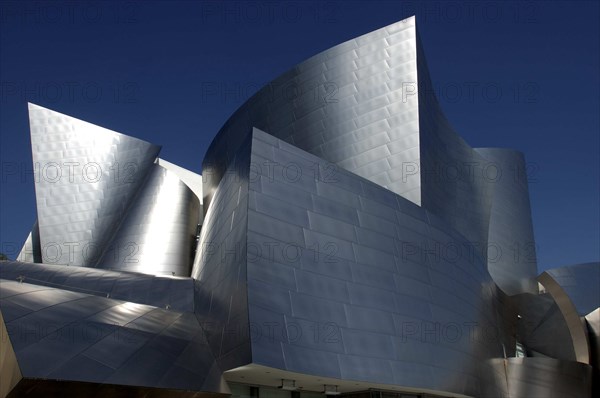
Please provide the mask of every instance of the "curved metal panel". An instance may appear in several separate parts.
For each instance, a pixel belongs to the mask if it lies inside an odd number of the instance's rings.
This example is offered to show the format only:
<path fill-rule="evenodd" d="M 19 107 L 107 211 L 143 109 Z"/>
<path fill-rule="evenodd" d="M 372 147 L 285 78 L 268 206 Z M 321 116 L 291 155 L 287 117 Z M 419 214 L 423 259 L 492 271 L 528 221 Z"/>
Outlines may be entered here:
<path fill-rule="evenodd" d="M 247 202 L 240 201 L 239 187 L 225 181 L 235 181 L 234 173 L 227 173 L 216 192 L 208 212 L 201 242 L 209 242 L 232 251 L 236 242 L 242 243 L 241 257 L 234 261 L 233 251 L 210 262 L 206 253 L 193 274 L 198 280 L 203 297 L 210 297 L 217 306 L 206 306 L 207 321 L 216 323 L 216 329 L 222 331 L 214 341 L 214 348 L 224 355 L 223 347 L 251 347 L 251 358 L 238 357 L 236 361 L 219 361 L 224 370 L 250 363 L 311 375 L 442 391 L 477 396 L 481 387 L 479 364 L 482 360 L 502 355 L 502 344 L 494 311 L 498 298 L 482 256 L 469 250 L 469 242 L 442 220 L 398 195 L 342 169 L 337 169 L 329 181 L 322 178 L 327 162 L 254 128 L 252 136 Z M 233 214 L 247 211 L 247 226 L 240 233 L 231 231 Z M 247 287 L 247 307 L 235 311 L 245 300 L 236 302 L 237 288 Z M 246 337 L 235 340 L 230 334 Z"/>
<path fill-rule="evenodd" d="M 200 201 L 202 200 L 202 175 L 193 172 L 161 158 L 157 158 L 157 164 L 172 172 L 193 191 Z"/>
<path fill-rule="evenodd" d="M 236 152 L 240 141 L 253 126 L 264 130 L 285 141 L 404 196 L 415 203 L 420 204 L 418 103 L 416 92 L 417 72 L 415 18 L 411 17 L 401 21 L 333 47 L 302 62 L 264 87 L 237 110 L 225 124 L 212 142 L 203 162 L 204 186 L 204 203 L 208 205 L 229 161 Z M 411 162 L 404 168 L 402 162 Z"/>
<path fill-rule="evenodd" d="M 435 94 L 435 88 L 431 81 L 424 52 L 418 35 L 416 42 L 417 51 L 419 118 L 421 167 L 421 205 L 447 222 L 476 246 L 487 247 L 491 204 L 491 198 L 494 180 L 487 177 L 485 172 L 488 162 L 467 144 L 453 129 L 443 113 Z"/>
<path fill-rule="evenodd" d="M 585 342 L 589 351 L 589 362 L 594 366 L 593 381 L 594 396 L 600 393 L 600 273 L 600 263 L 594 262 L 555 268 L 546 271 L 540 276 L 540 280 L 550 293 L 560 298 L 565 311 L 569 311 L 569 324 L 573 337 L 573 343 L 580 347 L 579 351 L 584 351 L 583 346 Z M 576 318 L 581 319 L 578 324 Z M 585 340 L 581 335 L 585 333 Z M 546 280 L 545 284 L 542 278 Z"/>
<path fill-rule="evenodd" d="M 0 276 L 26 283 L 7 281 L 0 284 L 1 305 L 9 329 L 51 322 L 60 336 L 75 333 L 75 325 L 91 325 L 104 333 L 89 339 L 53 340 L 45 333 L 22 333 L 14 346 L 26 376 L 170 388 L 223 390 L 221 371 L 248 366 L 250 371 L 272 369 L 276 375 L 299 374 L 312 380 L 343 380 L 345 385 L 392 386 L 411 391 L 460 396 L 586 396 L 591 381 L 586 325 L 598 337 L 595 319 L 600 299 L 577 293 L 579 288 L 600 279 L 599 266 L 547 271 L 538 278 L 551 295 L 537 295 L 535 255 L 517 257 L 490 258 L 490 243 L 504 250 L 513 243 L 534 244 L 522 154 L 509 150 L 471 148 L 451 127 L 438 105 L 413 17 L 346 42 L 306 60 L 267 85 L 237 110 L 215 137 L 203 162 L 203 177 L 155 157 L 160 147 L 30 104 L 30 116 L 39 228 L 34 227 L 20 258 L 31 261 L 116 269 L 120 272 L 8 262 Z M 516 354 L 516 345 L 538 337 L 536 354 L 578 359 L 581 363 L 544 358 L 505 358 Z M 109 336 L 134 329 L 141 332 L 131 342 L 109 341 Z M 502 173 L 516 169 L 516 179 L 492 177 L 485 172 L 491 164 Z M 573 350 L 545 350 L 561 338 L 573 343 Z M 189 275 L 193 278 L 162 278 L 134 273 Z M 518 325 L 517 313 L 535 321 L 535 325 Z M 196 248 L 197 224 L 202 223 L 202 195 L 205 218 Z"/>
<path fill-rule="evenodd" d="M 546 271 L 562 289 L 576 307 L 577 311 L 580 316 L 585 316 L 600 306 L 600 263 L 595 262 L 579 264 L 550 269 Z"/>
<path fill-rule="evenodd" d="M 480 397 L 530 398 L 545 398 L 549 397 L 564 398 L 590 398 L 592 370 L 590 366 L 579 362 L 559 360 L 550 358 L 528 358 L 517 358 L 495 359 L 487 361 L 482 365 L 488 370 L 488 383 L 486 383 Z M 489 388 L 500 384 L 501 390 Z"/>
<path fill-rule="evenodd" d="M 553 278 L 548 272 L 543 272 L 538 278 L 539 281 L 550 294 L 560 309 L 569 328 L 574 349 L 577 361 L 582 363 L 589 364 L 590 360 L 589 342 L 586 327 L 580 318 L 576 308 L 570 298 L 562 288 Z"/>
<path fill-rule="evenodd" d="M 453 131 L 439 107 L 428 73 L 425 59 L 416 30 L 414 17 L 404 20 L 333 47 L 299 64 L 267 85 L 240 107 L 225 124 L 212 142 L 203 162 L 204 180 L 204 203 L 208 206 L 227 164 L 238 148 L 241 138 L 254 126 L 297 147 L 369 180 L 426 208 L 446 221 L 476 245 L 487 245 L 493 181 L 488 181 L 484 171 L 488 162 L 470 147 Z"/>
<path fill-rule="evenodd" d="M 488 161 L 490 166 L 499 171 L 493 181 L 493 190 L 492 205 L 490 215 L 488 241 L 488 269 L 493 279 L 504 292 L 510 295 L 522 293 L 530 293 L 537 294 L 538 290 L 536 278 L 538 273 L 537 269 L 536 250 L 531 215 L 526 167 L 524 156 L 520 152 L 508 149 L 492 148 L 479 148 L 475 150 Z"/>
<path fill-rule="evenodd" d="M 207 336 L 211 349 L 222 369 L 228 369 L 247 364 L 251 361 L 251 348 L 249 342 L 248 310 L 245 260 L 249 170 L 250 166 L 250 143 L 248 134 L 240 145 L 237 153 L 232 157 L 224 175 L 215 190 L 213 199 L 205 217 L 198 245 L 198 252 L 195 259 L 192 274 L 195 280 L 195 313 L 201 323 L 207 325 Z"/>
<path fill-rule="evenodd" d="M 260 183 L 250 180 L 247 247 L 288 246 L 310 254 L 312 245 L 334 248 L 341 265 L 301 264 L 309 271 L 306 275 L 279 265 L 286 262 L 284 258 L 270 259 L 270 264 L 247 264 L 249 321 L 287 325 L 288 319 L 298 320 L 299 325 L 315 322 L 333 323 L 340 331 L 340 344 L 290 343 L 286 332 L 275 338 L 275 345 L 252 341 L 252 362 L 273 367 L 331 377 L 411 385 L 462 393 L 477 393 L 480 376 L 478 372 L 456 374 L 478 366 L 468 358 L 489 358 L 500 355 L 502 343 L 515 338 L 506 330 L 499 331 L 495 343 L 454 348 L 456 356 L 439 347 L 422 349 L 426 357 L 445 352 L 456 363 L 453 369 L 438 370 L 425 365 L 418 374 L 431 376 L 426 381 L 404 375 L 402 361 L 414 362 L 414 358 L 390 357 L 397 331 L 388 317 L 399 308 L 394 294 L 407 296 L 420 315 L 407 310 L 409 316 L 424 322 L 422 313 L 430 314 L 428 320 L 461 318 L 436 309 L 434 314 L 427 299 L 443 306 L 452 301 L 454 310 L 464 307 L 431 285 L 441 284 L 467 302 L 478 303 L 484 297 L 499 306 L 486 264 L 483 270 L 462 272 L 447 263 L 445 270 L 462 274 L 454 280 L 462 284 L 475 281 L 491 290 L 485 292 L 455 287 L 434 269 L 448 246 L 469 247 L 472 262 L 491 262 L 487 252 L 495 182 L 483 172 L 491 161 L 470 147 L 451 128 L 436 99 L 413 18 L 336 46 L 306 61 L 274 80 L 238 109 L 216 136 L 203 162 L 205 211 L 211 212 L 211 201 L 219 191 L 228 166 L 240 152 L 240 142 L 252 126 L 269 131 L 273 136 L 255 130 L 251 151 L 251 167 Z M 311 97 L 284 98 L 273 89 L 284 85 L 318 90 L 331 76 L 346 89 L 336 105 L 311 102 Z M 508 292 L 533 291 L 531 281 L 520 280 L 531 271 L 516 264 L 518 288 Z M 283 187 L 268 182 L 285 180 L 291 167 L 308 179 Z M 504 320 L 501 311 L 482 320 L 473 314 L 466 318 L 495 328 Z M 377 292 L 361 286 L 349 287 L 358 274 L 361 282 L 376 279 Z M 397 282 L 394 273 L 400 256 L 408 281 Z M 343 184 L 319 184 L 332 173 L 345 178 Z M 384 293 L 400 288 L 412 292 L 414 286 L 421 286 L 428 294 Z M 353 297 L 372 296 L 352 310 Z M 408 207 L 394 193 L 423 207 Z M 509 187 L 498 187 L 499 203 Z M 458 169 L 458 176 L 447 176 L 449 168 Z M 399 212 L 408 212 L 397 226 Z M 278 177 L 274 167 L 280 166 L 284 174 Z M 359 331 L 362 325 L 372 323 L 371 329 Z M 380 186 L 365 184 L 361 176 Z M 233 297 L 225 294 L 221 306 Z M 207 267 L 216 275 L 215 263 Z M 395 234 L 386 236 L 383 227 Z M 399 237 L 398 228 L 408 235 Z M 261 276 L 252 281 L 259 269 Z"/>
<path fill-rule="evenodd" d="M 518 306 L 517 336 L 519 343 L 523 344 L 527 356 L 538 357 L 549 357 L 561 360 L 576 361 L 577 357 L 572 340 L 571 331 L 560 308 L 549 293 L 535 294 L 518 294 L 510 297 Z"/>
<path fill-rule="evenodd" d="M 204 213 L 202 203 L 203 198 L 202 189 L 202 175 L 198 174 L 172 163 L 160 158 L 157 159 L 157 164 L 176 174 L 179 179 L 189 187 L 196 196 L 200 202 L 199 217 L 199 224 L 202 224 L 203 220 Z"/>
<path fill-rule="evenodd" d="M 508 396 L 512 398 L 535 398 L 539 397 L 582 398 L 590 397 L 591 389 L 591 366 L 577 362 L 561 361 L 549 358 L 508 358 L 506 362 L 506 370 L 508 382 Z"/>
<path fill-rule="evenodd" d="M 95 265 L 115 229 L 123 217 L 128 205 L 145 179 L 159 151 L 160 147 L 30 103 L 29 108 L 33 162 L 36 173 L 35 184 L 40 242 L 43 263 L 88 266 Z"/>
<path fill-rule="evenodd" d="M 197 226 L 199 221 L 200 205 L 198 199 L 187 185 L 182 182 L 176 174 L 155 163 L 149 172 L 149 176 L 126 211 L 113 239 L 97 263 L 99 268 L 137 272 L 158 275 L 190 276 L 195 251 Z"/>

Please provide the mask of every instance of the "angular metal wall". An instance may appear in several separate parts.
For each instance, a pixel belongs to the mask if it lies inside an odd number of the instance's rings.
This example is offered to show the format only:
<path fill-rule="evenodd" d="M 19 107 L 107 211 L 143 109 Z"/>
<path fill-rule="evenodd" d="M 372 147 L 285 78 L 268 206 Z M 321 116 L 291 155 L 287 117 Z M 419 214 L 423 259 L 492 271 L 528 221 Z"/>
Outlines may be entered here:
<path fill-rule="evenodd" d="M 251 170 L 258 178 L 250 178 L 248 202 L 246 264 L 247 285 L 249 326 L 242 326 L 249 336 L 253 364 L 344 379 L 357 379 L 478 395 L 494 387 L 499 395 L 508 391 L 502 383 L 489 385 L 489 369 L 476 367 L 488 358 L 515 355 L 518 326 L 518 306 L 504 294 L 537 293 L 535 250 L 523 156 L 514 150 L 472 149 L 451 127 L 438 102 L 412 18 L 338 45 L 296 66 L 259 91 L 228 120 L 211 144 L 203 163 L 205 212 L 211 213 L 211 203 L 232 159 L 240 154 L 240 143 L 252 126 L 270 133 L 253 132 Z M 496 330 L 495 340 L 463 347 L 445 358 L 457 365 L 450 369 L 421 369 L 428 377 L 428 383 L 401 372 L 403 358 L 396 348 L 399 329 L 386 329 L 387 313 L 399 317 L 398 295 L 407 295 L 412 304 L 409 316 L 424 324 L 424 320 L 466 320 L 455 314 L 444 316 L 431 310 L 452 302 L 452 311 L 464 308 L 456 296 L 478 309 L 481 302 L 486 302 L 488 314 L 467 316 L 479 326 Z M 457 246 L 468 254 L 471 266 L 458 276 L 438 276 L 435 266 Z M 301 331 L 311 325 L 322 333 L 339 330 L 340 340 L 327 343 L 290 338 L 289 325 Z M 267 339 L 252 338 L 252 331 L 264 337 L 265 329 L 253 330 L 251 325 L 280 325 L 283 329 Z M 275 256 L 278 248 L 300 252 L 299 264 L 289 264 L 289 258 Z M 307 257 L 332 256 L 331 249 L 341 264 L 308 263 Z M 332 176 L 345 176 L 344 186 L 321 183 Z M 218 292 L 220 306 L 232 301 L 235 295 Z M 457 275 L 463 257 L 443 269 Z M 314 180 L 287 184 L 297 172 Z M 445 351 L 437 346 L 419 351 L 432 356 Z M 328 97 L 327 84 L 331 83 L 340 98 Z M 440 285 L 443 278 L 449 296 L 442 297 Z M 216 317 L 217 324 L 224 322 L 230 329 L 229 317 Z M 396 267 L 410 282 L 398 282 Z M 240 268 L 238 263 L 225 262 L 226 270 Z M 362 307 L 364 318 L 354 314 L 353 306 Z M 421 206 L 405 210 L 407 199 Z M 461 349 L 470 354 L 472 361 L 461 357 Z M 218 262 L 204 263 L 210 269 L 217 269 Z M 483 270 L 476 271 L 475 262 L 483 261 Z M 559 354 L 568 359 L 575 355 L 572 351 Z M 414 368 L 416 352 L 410 352 L 410 361 Z M 475 283 L 468 289 L 463 288 L 467 280 Z M 226 328 L 217 328 L 223 340 Z M 412 215 L 397 219 L 404 210 Z M 420 222 L 415 212 L 427 215 Z M 560 312 L 555 321 L 565 323 Z M 213 282 L 210 296 L 218 291 Z M 235 279 L 228 270 L 229 285 Z M 367 323 L 372 329 L 359 331 Z M 265 262 L 264 251 L 272 256 Z M 282 176 L 274 169 L 280 165 Z M 392 229 L 396 235 L 385 236 Z"/>
<path fill-rule="evenodd" d="M 386 189 L 339 168 L 326 179 L 321 178 L 329 163 L 258 130 L 253 129 L 248 189 L 229 183 L 239 174 L 228 173 L 217 190 L 208 213 L 201 243 L 209 242 L 232 249 L 234 242 L 245 242 L 242 259 L 221 252 L 218 261 L 203 259 L 194 273 L 205 304 L 204 311 L 221 332 L 210 344 L 223 356 L 235 351 L 237 361 L 219 361 L 224 370 L 251 363 L 311 375 L 452 392 L 457 394 L 478 395 L 481 387 L 481 377 L 478 364 L 485 359 L 502 356 L 502 343 L 493 309 L 497 302 L 495 288 L 480 254 L 469 250 L 469 243 L 441 219 Z M 232 217 L 247 210 L 247 227 L 232 223 Z M 238 312 L 233 309 L 245 302 L 235 296 L 243 293 L 247 290 L 247 306 Z M 246 338 L 230 343 L 235 330 Z M 247 203 L 239 200 L 247 196 Z"/>
<path fill-rule="evenodd" d="M 44 263 L 69 265 L 90 266 L 95 265 L 108 241 L 124 216 L 128 206 L 147 176 L 159 151 L 160 147 L 80 120 L 33 104 L 29 104 L 33 164 L 36 171 L 35 188 L 42 259 Z"/>
<path fill-rule="evenodd" d="M 208 206 L 227 164 L 238 148 L 240 141 L 251 127 L 259 128 L 297 147 L 332 163 L 330 168 L 339 167 L 365 178 L 425 208 L 443 219 L 479 248 L 487 247 L 493 196 L 497 179 L 491 166 L 496 165 L 469 146 L 451 127 L 439 106 L 413 18 L 404 20 L 333 47 L 299 64 L 267 85 L 240 107 L 225 124 L 213 141 L 203 161 L 203 172 L 211 177 L 204 180 L 204 204 Z M 490 265 L 494 279 L 498 275 L 501 287 L 511 294 L 534 290 L 532 264 L 508 264 L 494 260 Z M 504 186 L 496 190 L 500 195 L 508 189 Z M 494 225 L 494 236 L 503 235 Z M 529 232 L 523 220 L 522 234 Z M 523 245 L 534 243 L 528 239 Z"/>
<path fill-rule="evenodd" d="M 195 254 L 197 229 L 202 220 L 201 203 L 201 176 L 165 161 L 160 164 L 154 163 L 160 147 L 29 103 L 38 219 L 19 256 L 19 260 L 52 264 L 73 265 L 147 273 L 189 276 Z"/>
<path fill-rule="evenodd" d="M 523 155 L 511 150 L 473 149 L 451 128 L 437 101 L 413 17 L 338 45 L 299 64 L 259 91 L 224 124 L 203 160 L 203 177 L 165 161 L 155 159 L 160 147 L 30 104 L 32 148 L 36 179 L 38 220 L 19 258 L 28 261 L 117 269 L 121 272 L 7 262 L 2 270 L 1 305 L 9 329 L 52 321 L 60 333 L 71 333 L 74 325 L 92 326 L 108 332 L 93 339 L 53 340 L 45 333 L 25 333 L 13 344 L 26 376 L 224 392 L 222 370 L 251 376 L 266 369 L 278 381 L 288 376 L 335 380 L 352 392 L 359 381 L 379 388 L 462 396 L 587 396 L 592 364 L 597 368 L 597 328 L 598 303 L 576 291 L 598 275 L 598 265 L 567 272 L 549 271 L 539 278 L 550 294 L 538 294 L 530 211 Z M 107 340 L 116 334 L 138 328 L 143 332 L 132 345 Z M 533 358 L 516 358 L 518 341 Z M 490 255 L 490 243 L 500 247 L 501 257 Z M 193 278 L 156 278 L 156 274 L 188 276 Z M 203 224 L 196 249 L 197 225 Z M 517 243 L 518 257 L 508 255 Z"/>
<path fill-rule="evenodd" d="M 102 297 L 108 297 L 116 300 L 129 301 L 182 312 L 193 312 L 193 281 L 189 278 L 183 278 L 148 275 L 136 273 L 110 271 L 83 267 L 68 267 L 57 265 L 23 263 L 24 262 L 4 262 L 0 268 L 0 279 L 24 282 L 41 286 L 56 287 L 65 290 L 79 292 Z"/>
<path fill-rule="evenodd" d="M 188 390 L 224 392 L 221 373 L 209 349 L 202 329 L 192 312 L 172 311 L 168 309 L 55 288 L 14 281 L 3 280 L 0 286 L 0 306 L 24 379 L 53 379 Z M 45 265 L 32 265 L 39 268 Z"/>

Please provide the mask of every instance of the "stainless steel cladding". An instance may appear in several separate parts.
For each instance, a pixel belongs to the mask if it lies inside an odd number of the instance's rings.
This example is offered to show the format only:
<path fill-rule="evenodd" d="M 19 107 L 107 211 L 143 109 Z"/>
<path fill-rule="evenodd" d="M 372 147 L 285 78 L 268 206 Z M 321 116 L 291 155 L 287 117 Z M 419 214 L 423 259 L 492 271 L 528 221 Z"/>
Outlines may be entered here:
<path fill-rule="evenodd" d="M 197 227 L 201 221 L 200 198 L 178 176 L 192 182 L 193 189 L 198 193 L 200 176 L 163 161 L 164 166 L 155 163 L 160 147 L 59 113 L 30 103 L 29 107 L 38 219 L 19 257 L 23 261 L 124 270 L 153 274 L 189 276 L 195 251 Z"/>
<path fill-rule="evenodd" d="M 30 104 L 30 117 L 38 219 L 17 261 L 0 265 L 0 304 L 13 348 L 24 379 L 56 379 L 228 393 L 227 384 L 265 389 L 281 387 L 281 398 L 293 389 L 319 394 L 394 392 L 395 396 L 483 397 L 590 397 L 591 388 L 599 388 L 600 265 L 596 263 L 538 272 L 524 155 L 509 149 L 471 148 L 451 127 L 438 104 L 413 16 L 334 47 L 300 63 L 261 89 L 232 115 L 213 140 L 203 161 L 203 176 L 157 158 L 160 147 Z M 39 333 L 20 333 L 32 324 L 50 324 L 65 336 L 77 325 L 108 331 L 91 339 L 77 337 L 68 344 Z M 135 328 L 142 332 L 127 343 L 109 337 Z"/>

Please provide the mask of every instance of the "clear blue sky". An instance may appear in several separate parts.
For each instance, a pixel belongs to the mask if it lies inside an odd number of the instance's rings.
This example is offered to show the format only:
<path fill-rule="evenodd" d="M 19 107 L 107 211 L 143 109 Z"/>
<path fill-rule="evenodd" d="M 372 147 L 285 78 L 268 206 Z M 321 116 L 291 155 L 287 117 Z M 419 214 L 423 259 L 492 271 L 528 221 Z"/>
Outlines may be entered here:
<path fill-rule="evenodd" d="M 523 151 L 535 174 L 530 190 L 540 269 L 599 259 L 599 140 L 600 124 L 599 7 L 597 2 L 499 2 L 419 2 L 415 1 L 365 2 L 317 2 L 297 1 L 281 3 L 267 1 L 233 2 L 76 2 L 0 2 L 0 117 L 2 177 L 0 200 L 0 251 L 10 252 L 22 244 L 35 218 L 35 201 L 32 176 L 7 174 L 7 167 L 31 168 L 27 101 L 164 146 L 160 156 L 199 173 L 205 150 L 222 124 L 255 90 L 299 62 L 334 45 L 415 14 L 433 81 L 438 85 L 442 107 L 454 127 L 473 147 L 510 147 Z"/>

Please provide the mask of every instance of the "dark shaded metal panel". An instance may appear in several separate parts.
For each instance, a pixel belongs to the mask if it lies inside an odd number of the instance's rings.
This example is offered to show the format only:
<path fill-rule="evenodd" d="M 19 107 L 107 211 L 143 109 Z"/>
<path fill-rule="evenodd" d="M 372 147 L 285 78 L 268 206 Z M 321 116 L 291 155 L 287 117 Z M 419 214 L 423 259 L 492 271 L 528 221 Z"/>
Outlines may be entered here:
<path fill-rule="evenodd" d="M 119 225 L 115 236 L 105 249 L 102 256 L 96 264 L 100 268 L 158 275 L 190 276 L 196 243 L 196 230 L 199 222 L 200 204 L 198 199 L 188 186 L 182 182 L 176 174 L 154 163 L 145 184 L 140 188 Z"/>
<path fill-rule="evenodd" d="M 591 378 L 592 370 L 591 366 L 577 362 L 560 360 L 549 358 L 527 358 L 503 358 L 492 359 L 482 363 L 482 367 L 486 369 L 486 382 L 480 396 L 484 397 L 519 398 L 586 398 L 591 397 Z"/>
<path fill-rule="evenodd" d="M 584 398 L 591 397 L 591 376 L 592 370 L 591 366 L 578 362 L 564 361 L 548 358 L 507 358 L 506 363 L 508 386 L 508 393 L 510 398 L 544 398 L 548 397 L 565 398 Z"/>
<path fill-rule="evenodd" d="M 482 385 L 479 394 L 479 396 L 487 398 L 510 398 L 508 391 L 508 383 L 506 369 L 506 358 L 493 358 L 481 362 L 480 366 L 482 378 Z"/>
<path fill-rule="evenodd" d="M 494 168 L 495 177 L 493 181 L 493 194 L 488 237 L 488 269 L 495 282 L 508 294 L 528 293 L 537 294 L 538 288 L 536 278 L 538 274 L 537 270 L 536 247 L 534 238 L 525 161 L 523 154 L 515 150 L 495 148 L 479 148 L 474 150 L 486 159 L 490 170 Z"/>
<path fill-rule="evenodd" d="M 39 230 L 43 263 L 86 266 L 94 266 L 125 213 L 130 201 L 144 181 L 159 151 L 160 147 L 30 103 L 29 110 L 33 163 L 39 174 L 35 184 Z"/>
<path fill-rule="evenodd" d="M 40 242 L 38 221 L 36 220 L 29 235 L 24 244 L 19 254 L 16 259 L 17 261 L 38 263 L 42 263 L 42 259 L 41 246 Z"/>
<path fill-rule="evenodd" d="M 577 361 L 586 364 L 590 364 L 590 356 L 588 336 L 585 323 L 581 320 L 577 310 L 567 294 L 551 275 L 547 272 L 543 272 L 538 278 L 538 280 L 552 297 L 561 311 L 568 326 Z"/>
<path fill-rule="evenodd" d="M 529 356 L 546 356 L 561 360 L 576 361 L 577 359 L 572 341 L 571 332 L 562 312 L 550 294 L 533 295 L 525 293 L 510 297 L 512 301 L 517 305 L 519 317 L 517 323 L 518 328 L 517 333 L 519 342 L 525 345 Z"/>
<path fill-rule="evenodd" d="M 136 386 L 128 386 L 111 384 L 61 380 L 33 379 L 26 379 L 22 380 L 8 396 L 8 398 L 42 398 L 71 396 L 97 398 L 103 398 L 109 396 L 112 398 L 125 398 L 136 397 L 157 398 L 226 398 L 230 395 L 227 392 L 219 393 L 212 390 L 205 390 L 208 392 L 196 391 L 189 391 L 172 388 L 171 389 Z"/>

